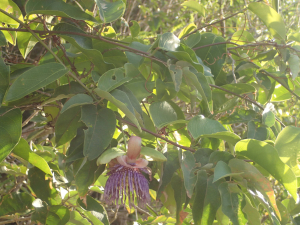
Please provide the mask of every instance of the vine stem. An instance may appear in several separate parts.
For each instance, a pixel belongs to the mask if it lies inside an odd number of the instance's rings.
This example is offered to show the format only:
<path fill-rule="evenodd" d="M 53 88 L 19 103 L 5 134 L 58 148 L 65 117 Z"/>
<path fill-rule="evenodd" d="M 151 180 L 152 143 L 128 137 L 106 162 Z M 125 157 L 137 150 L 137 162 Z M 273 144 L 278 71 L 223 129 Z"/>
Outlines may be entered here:
<path fill-rule="evenodd" d="M 16 21 L 24 27 L 26 28 L 26 30 L 30 32 L 43 46 L 44 47 L 53 55 L 56 60 L 66 68 L 67 68 L 57 55 L 53 52 L 51 48 L 49 48 L 47 44 L 44 43 L 36 33 L 32 30 L 30 28 L 27 24 L 24 23 L 20 20 L 14 16 L 0 8 L 0 12 L 1 12 L 11 18 Z M 85 89 L 89 92 L 94 99 L 95 99 L 94 95 L 93 95 L 91 90 L 84 85 L 80 80 L 80 79 L 75 76 L 70 70 L 68 73 L 74 80 L 75 80 Z M 45 31 L 48 32 L 50 31 Z"/>

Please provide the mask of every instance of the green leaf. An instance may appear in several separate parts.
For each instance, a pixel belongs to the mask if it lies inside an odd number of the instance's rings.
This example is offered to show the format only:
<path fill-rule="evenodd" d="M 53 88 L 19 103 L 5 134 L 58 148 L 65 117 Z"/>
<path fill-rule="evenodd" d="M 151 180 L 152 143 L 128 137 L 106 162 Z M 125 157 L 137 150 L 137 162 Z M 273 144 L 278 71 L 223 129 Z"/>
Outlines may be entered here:
<path fill-rule="evenodd" d="M 109 23 L 114 21 L 121 17 L 124 14 L 126 7 L 125 3 L 121 0 L 116 1 L 112 2 L 107 2 L 103 0 L 95 0 L 96 4 L 97 4 L 100 16 L 100 19 L 105 23 Z"/>
<path fill-rule="evenodd" d="M 169 184 L 175 171 L 180 168 L 179 160 L 178 156 L 178 152 L 176 149 L 172 149 L 170 148 L 165 154 L 167 161 L 163 163 L 163 172 L 159 186 L 157 193 L 157 199 L 159 199 L 166 186 Z"/>
<path fill-rule="evenodd" d="M 83 126 L 83 122 L 79 122 L 81 115 L 81 108 L 78 106 L 65 111 L 64 113 L 60 114 L 55 125 L 55 138 L 56 146 L 58 146 L 62 145 L 66 143 L 75 137 L 78 128 Z"/>
<path fill-rule="evenodd" d="M 6 65 L 1 57 L 0 58 L 0 105 L 1 105 L 4 98 L 6 92 L 9 86 L 10 76 L 10 67 Z"/>
<path fill-rule="evenodd" d="M 97 179 L 100 174 L 103 173 L 104 169 L 105 169 L 105 165 L 101 165 L 100 167 L 97 166 L 96 161 L 96 160 L 89 161 L 83 160 L 78 160 L 80 161 L 76 161 L 76 163 L 75 168 L 80 167 L 76 174 L 74 174 L 75 176 L 75 183 L 77 187 L 78 193 L 81 196 L 85 196 L 89 190 L 89 186 L 93 184 Z"/>
<path fill-rule="evenodd" d="M 205 134 L 200 136 L 202 137 L 215 138 L 219 139 L 224 140 L 233 145 L 235 145 L 241 138 L 237 135 L 234 133 L 227 131 L 221 131 L 223 132 L 218 132 L 211 134 Z"/>
<path fill-rule="evenodd" d="M 135 67 L 139 67 L 142 63 L 144 61 L 144 57 L 136 54 L 132 52 L 126 51 L 125 53 L 127 58 L 128 58 L 129 63 L 132 63 Z M 137 42 L 133 42 L 131 43 L 130 43 L 129 47 L 131 47 L 131 48 L 146 52 L 149 50 L 150 46 Z"/>
<path fill-rule="evenodd" d="M 7 94 L 6 97 L 6 101 L 13 101 L 21 98 L 51 83 L 66 74 L 69 70 L 62 65 L 58 63 L 46 63 L 48 64 L 43 64 L 32 68 L 26 71 L 18 77 L 9 89 Z"/>
<path fill-rule="evenodd" d="M 77 129 L 77 134 L 75 138 L 73 138 L 68 149 L 67 154 L 66 163 L 72 162 L 78 159 L 84 158 L 83 152 L 84 138 L 84 131 L 82 127 Z"/>
<path fill-rule="evenodd" d="M 182 39 L 183 36 L 185 36 L 196 29 L 198 27 L 193 23 L 191 23 L 189 24 L 182 29 L 178 37 L 178 38 Z M 199 40 L 200 42 L 200 39 Z"/>
<path fill-rule="evenodd" d="M 171 64 L 169 62 L 171 61 L 168 61 L 168 64 L 169 71 L 171 75 L 175 88 L 175 89 L 177 93 L 180 89 L 180 88 L 182 81 L 182 68 L 180 67 L 175 66 L 177 65 Z"/>
<path fill-rule="evenodd" d="M 170 33 L 165 33 L 159 37 L 158 40 L 158 47 L 163 50 L 168 51 L 175 51 L 178 46 L 180 45 L 180 41 L 174 34 Z"/>
<path fill-rule="evenodd" d="M 133 23 L 132 24 L 132 26 L 130 26 L 130 29 L 131 35 L 133 38 L 138 36 L 139 33 L 141 28 L 140 27 L 139 23 L 133 20 L 129 22 Z"/>
<path fill-rule="evenodd" d="M 244 198 L 246 203 L 242 210 L 247 216 L 248 221 L 249 225 L 255 225 L 260 224 L 260 215 L 257 209 L 251 205 L 251 201 L 250 200 L 247 196 L 248 195 L 244 195 Z"/>
<path fill-rule="evenodd" d="M 201 95 L 208 109 L 211 111 L 213 110 L 212 93 L 205 76 L 201 73 L 194 74 L 194 73 L 190 71 L 189 67 L 184 67 L 183 69 L 183 73 L 190 86 L 194 86 Z"/>
<path fill-rule="evenodd" d="M 89 104 L 93 103 L 93 99 L 89 95 L 83 94 L 77 94 L 71 98 L 66 102 L 61 110 L 61 114 L 67 110 L 73 107 Z"/>
<path fill-rule="evenodd" d="M 269 127 L 272 127 L 275 123 L 275 116 L 273 112 L 272 112 L 270 107 L 267 105 L 264 110 L 262 114 L 262 120 L 263 124 Z"/>
<path fill-rule="evenodd" d="M 35 198 L 25 192 L 19 193 L 14 193 L 13 191 L 13 193 L 2 196 L 4 197 L 1 199 L 0 212 L 0 217 L 10 215 L 10 214 L 21 213 L 25 212 L 29 209 L 33 208 L 32 205 L 32 203 L 34 199 Z"/>
<path fill-rule="evenodd" d="M 276 202 L 274 191 L 269 181 L 252 165 L 242 160 L 236 159 L 231 159 L 228 164 L 231 169 L 232 173 L 243 173 L 239 176 L 247 180 L 247 186 L 252 190 L 256 190 L 265 198 L 266 198 L 271 205 L 275 211 L 279 219 L 280 217 L 280 213 L 277 207 Z"/>
<path fill-rule="evenodd" d="M 102 75 L 101 76 L 98 81 L 98 88 L 104 91 L 110 92 L 111 91 L 120 86 L 128 81 L 132 79 L 132 77 L 130 77 L 124 76 L 124 72 L 122 69 L 118 68 L 114 69 L 113 69 L 106 72 Z"/>
<path fill-rule="evenodd" d="M 149 161 L 167 161 L 167 158 L 160 152 L 155 149 L 148 147 L 142 147 L 141 149 L 141 153 L 139 154 L 147 156 L 146 159 Z"/>
<path fill-rule="evenodd" d="M 200 4 L 199 5 L 198 1 L 192 0 L 188 0 L 190 1 L 186 1 L 180 5 L 185 6 L 189 9 L 191 9 L 199 13 L 201 17 L 202 16 L 205 16 L 205 11 L 204 7 Z"/>
<path fill-rule="evenodd" d="M 89 60 L 96 66 L 99 72 L 103 73 L 107 71 L 107 63 L 104 61 L 102 53 L 96 49 L 93 48 L 93 46 L 92 39 L 88 37 L 76 35 L 74 34 L 58 34 L 56 35 L 60 36 L 69 42 L 84 54 L 87 58 Z M 58 23 L 53 29 L 53 31 L 57 31 L 72 32 L 86 34 L 84 31 L 77 27 L 70 24 L 64 23 Z"/>
<path fill-rule="evenodd" d="M 211 73 L 216 77 L 218 76 L 221 70 L 226 57 L 226 44 L 219 44 L 221 45 L 217 45 L 206 47 L 199 49 L 195 50 L 196 53 L 202 60 L 211 70 Z M 225 39 L 212 33 L 203 33 L 205 34 L 201 34 L 201 39 L 199 43 L 194 46 L 194 48 L 207 45 L 223 42 L 225 42 Z"/>
<path fill-rule="evenodd" d="M 111 141 L 116 127 L 116 119 L 114 114 L 112 110 L 105 108 L 99 109 L 94 105 L 82 105 L 81 119 L 86 125 L 89 128 L 83 132 L 85 132 L 84 147 L 83 154 L 89 159 L 87 160 L 92 160 L 96 158 L 107 148 Z"/>
<path fill-rule="evenodd" d="M 51 171 L 48 164 L 47 163 L 43 158 L 32 151 L 31 150 L 26 140 L 22 138 L 21 138 L 19 142 L 15 147 L 13 150 L 13 154 L 17 155 L 16 156 L 21 158 L 32 164 L 34 166 L 38 168 L 47 174 L 52 175 Z"/>
<path fill-rule="evenodd" d="M 177 115 L 175 111 L 171 105 L 168 102 L 164 101 L 162 102 L 155 102 L 150 105 L 149 110 L 150 114 L 155 125 L 157 127 L 160 129 L 165 126 L 177 120 Z"/>
<path fill-rule="evenodd" d="M 290 54 L 290 56 L 288 60 L 288 62 L 292 76 L 293 80 L 294 79 L 297 77 L 300 70 L 300 65 L 299 67 L 300 61 L 300 60 L 298 56 L 299 55 L 294 54 Z"/>
<path fill-rule="evenodd" d="M 97 222 L 97 224 L 100 220 L 102 223 L 100 224 L 108 225 L 110 224 L 108 220 L 108 216 L 104 207 L 98 201 L 91 197 L 92 196 L 87 195 L 86 198 L 86 204 L 81 200 L 78 199 L 78 202 L 81 208 L 89 212 L 89 214 L 96 218 L 95 222 Z"/>
<path fill-rule="evenodd" d="M 0 46 L 5 46 L 7 43 L 5 36 L 1 30 L 0 32 Z"/>
<path fill-rule="evenodd" d="M 48 204 L 54 204 L 56 205 L 61 203 L 61 199 L 58 197 L 57 199 L 57 195 L 59 195 L 59 194 L 55 188 L 50 188 L 50 184 L 51 180 L 46 180 L 46 175 L 43 171 L 36 167 L 34 167 L 28 170 L 28 178 L 30 182 L 30 186 L 34 192 L 37 197 L 44 201 Z"/>
<path fill-rule="evenodd" d="M 267 139 L 268 139 L 269 133 L 269 132 L 266 127 L 260 127 L 256 128 L 256 126 L 254 122 L 253 121 L 249 121 L 248 123 L 248 127 L 247 138 L 250 139 L 255 139 L 263 141 Z"/>
<path fill-rule="evenodd" d="M 180 214 L 182 210 L 182 204 L 185 203 L 186 199 L 186 195 L 184 185 L 182 178 L 178 175 L 175 175 L 172 179 L 171 184 L 174 191 L 174 196 L 176 203 L 176 224 L 180 224 L 181 219 Z"/>
<path fill-rule="evenodd" d="M 249 32 L 245 30 L 240 30 L 238 31 L 237 31 L 233 34 L 231 38 L 231 42 L 235 43 L 239 45 L 243 45 L 248 44 L 252 42 L 255 42 L 255 40 L 252 34 Z"/>
<path fill-rule="evenodd" d="M 300 148 L 299 149 L 300 143 L 300 128 L 292 126 L 286 126 L 279 134 L 275 142 L 275 148 L 278 152 L 279 156 L 282 161 L 288 165 L 293 169 L 297 176 L 299 176 L 298 161 L 298 155 Z"/>
<path fill-rule="evenodd" d="M 194 173 L 195 161 L 194 155 L 190 152 L 188 151 L 184 151 L 183 154 L 181 163 L 181 167 L 183 174 L 184 180 L 184 184 L 186 191 L 188 197 L 191 198 L 192 196 L 195 185 L 196 185 L 197 177 Z"/>
<path fill-rule="evenodd" d="M 257 2 L 251 2 L 248 7 L 249 11 L 250 10 L 258 16 L 268 28 L 268 29 L 272 35 L 276 38 L 281 40 L 285 40 L 286 38 L 286 31 L 285 24 L 281 16 L 274 9 L 267 5 L 263 3 Z"/>
<path fill-rule="evenodd" d="M 275 148 L 265 142 L 260 141 L 256 140 L 246 139 L 247 140 L 242 140 L 236 144 L 235 149 L 236 153 L 247 157 L 253 161 L 258 164 L 266 170 L 277 180 L 282 183 L 296 201 L 297 197 L 297 181 L 295 176 L 292 170 L 285 164 L 281 161 Z"/>
<path fill-rule="evenodd" d="M 193 48 L 201 39 L 201 34 L 198 32 L 195 33 L 189 36 L 188 37 L 185 41 L 185 43 L 188 47 Z"/>
<path fill-rule="evenodd" d="M 22 125 L 22 117 L 21 110 L 19 109 L 15 109 L 11 110 L 7 108 L 2 107 L 1 109 L 0 107 L 0 125 L 1 123 L 0 130 L 0 162 L 2 162 L 10 153 L 19 141 L 19 140 L 21 136 L 22 128 L 21 123 Z"/>
<path fill-rule="evenodd" d="M 66 224 L 71 225 L 75 225 L 73 224 L 80 225 L 88 225 L 92 224 L 88 221 L 89 220 L 81 216 L 81 214 L 77 211 L 70 211 L 70 218 L 68 223 Z"/>
<path fill-rule="evenodd" d="M 213 176 L 211 176 L 207 178 L 206 172 L 202 170 L 201 170 L 197 173 L 198 177 L 195 189 L 194 201 L 192 209 L 193 217 L 196 225 L 205 224 L 213 224 L 217 211 L 221 205 L 221 200 L 220 195 L 218 189 L 219 184 L 225 180 L 218 181 L 220 182 L 213 183 Z"/>
<path fill-rule="evenodd" d="M 139 123 L 137 119 L 130 109 L 121 101 L 114 97 L 116 96 L 120 96 L 120 97 L 125 95 L 125 98 L 127 95 L 123 92 L 121 91 L 116 89 L 111 94 L 105 91 L 104 91 L 97 88 L 93 91 L 95 91 L 99 97 L 104 98 L 108 100 L 116 106 L 132 121 L 138 128 L 141 133 L 141 129 Z M 128 101 L 129 103 L 130 101 L 127 96 Z M 114 94 L 115 96 L 111 95 Z M 132 105 L 131 106 L 132 108 Z"/>
<path fill-rule="evenodd" d="M 121 156 L 127 153 L 122 150 L 115 147 L 113 148 L 107 149 L 107 150 L 103 152 L 97 160 L 97 165 L 103 164 L 107 164 L 108 163 L 113 159 L 119 156 Z"/>
<path fill-rule="evenodd" d="M 7 12 L 11 14 L 20 20 L 23 21 L 23 18 L 22 13 L 17 4 L 11 0 L 1 0 L 0 3 L 0 8 L 5 10 Z M 17 21 L 10 17 L 2 13 L 0 15 L 0 21 L 3 23 L 8 24 L 14 28 L 16 28 L 20 25 L 19 24 Z M 8 32 L 7 34 L 9 34 Z"/>
<path fill-rule="evenodd" d="M 235 188 L 239 189 L 236 184 L 229 184 L 224 182 L 218 186 L 220 192 L 222 201 L 222 210 L 225 215 L 229 217 L 233 224 L 234 225 L 242 225 L 246 224 L 247 221 L 241 209 L 241 206 L 243 198 L 240 193 L 235 193 Z M 236 186 L 232 188 L 231 187 L 231 186 Z"/>
<path fill-rule="evenodd" d="M 224 178 L 228 176 L 232 176 L 241 174 L 243 173 L 232 173 L 230 167 L 227 165 L 228 164 L 222 161 L 219 161 L 216 166 L 214 172 L 214 176 L 213 183 L 221 179 L 222 178 Z"/>
<path fill-rule="evenodd" d="M 188 127 L 188 131 L 190 132 L 194 139 L 196 139 L 203 135 L 208 135 L 220 132 L 227 131 L 223 126 L 222 124 L 215 120 L 210 119 L 206 118 L 202 115 L 198 115 L 198 116 L 193 117 L 189 122 L 187 126 Z"/>
<path fill-rule="evenodd" d="M 227 164 L 228 164 L 230 160 L 234 158 L 234 156 L 228 152 L 224 151 L 214 151 L 210 154 L 209 158 L 208 163 L 212 163 L 215 167 L 219 161 L 222 161 L 226 163 Z"/>
<path fill-rule="evenodd" d="M 78 7 L 68 4 L 63 1 L 59 0 L 53 0 L 50 2 L 47 0 L 30 0 L 26 3 L 25 8 L 25 10 L 27 15 L 35 14 L 54 15 L 58 16 L 63 17 L 71 18 L 79 20 L 86 20 L 96 22 L 98 21 L 90 15 L 84 12 Z"/>

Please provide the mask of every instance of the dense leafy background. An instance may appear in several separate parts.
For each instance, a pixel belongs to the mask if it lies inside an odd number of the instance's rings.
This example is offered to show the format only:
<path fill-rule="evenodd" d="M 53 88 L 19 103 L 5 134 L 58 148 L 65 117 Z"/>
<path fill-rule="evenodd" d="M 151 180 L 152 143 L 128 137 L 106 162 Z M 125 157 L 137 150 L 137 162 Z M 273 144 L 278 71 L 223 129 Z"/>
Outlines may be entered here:
<path fill-rule="evenodd" d="M 298 158 L 300 147 L 299 109 L 300 89 L 300 52 L 299 3 L 295 1 L 266 0 L 262 1 L 216 0 L 195 1 L 173 0 L 168 1 L 122 0 L 109 1 L 101 0 L 0 0 L 0 44 L 1 48 L 0 69 L 0 224 L 159 224 L 283 224 L 300 224 L 298 194 L 300 172 Z M 142 153 L 150 162 L 153 178 L 149 183 L 152 202 L 144 208 L 126 205 L 119 208 L 105 205 L 101 199 L 106 180 L 106 163 L 126 150 L 126 142 L 131 135 L 142 136 L 143 144 Z"/>

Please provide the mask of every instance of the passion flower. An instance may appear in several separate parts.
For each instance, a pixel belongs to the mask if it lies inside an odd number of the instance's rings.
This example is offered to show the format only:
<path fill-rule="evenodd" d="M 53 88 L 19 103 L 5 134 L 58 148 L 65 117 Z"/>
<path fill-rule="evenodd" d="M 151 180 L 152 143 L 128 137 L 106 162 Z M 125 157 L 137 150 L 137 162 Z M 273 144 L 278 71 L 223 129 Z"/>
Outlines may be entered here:
<path fill-rule="evenodd" d="M 110 164 L 109 172 L 107 174 L 109 177 L 106 184 L 103 196 L 103 201 L 109 204 L 114 204 L 119 205 L 119 199 L 121 204 L 124 204 L 128 197 L 129 204 L 132 205 L 136 199 L 141 206 L 145 205 L 145 204 L 150 202 L 149 188 L 148 181 L 141 172 L 151 175 L 151 170 L 147 167 L 148 161 L 140 157 L 141 147 L 141 137 L 132 136 L 128 142 L 128 147 L 126 155 L 119 156 L 112 160 Z M 115 159 L 118 161 L 115 164 Z"/>

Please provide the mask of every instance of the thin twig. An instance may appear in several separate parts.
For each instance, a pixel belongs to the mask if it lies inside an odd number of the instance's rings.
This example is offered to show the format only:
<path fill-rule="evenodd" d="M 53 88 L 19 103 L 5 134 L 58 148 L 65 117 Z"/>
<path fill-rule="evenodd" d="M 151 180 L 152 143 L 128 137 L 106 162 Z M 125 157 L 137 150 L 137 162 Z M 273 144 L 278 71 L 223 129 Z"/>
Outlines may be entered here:
<path fill-rule="evenodd" d="M 142 127 L 141 129 L 146 132 L 154 136 L 164 140 L 169 143 L 177 147 L 193 152 L 194 152 L 196 151 L 192 148 L 186 147 L 178 144 L 160 135 L 149 130 Z M 121 118 L 118 118 L 118 120 L 130 126 L 136 127 L 136 128 L 138 127 L 134 124 Z"/>

